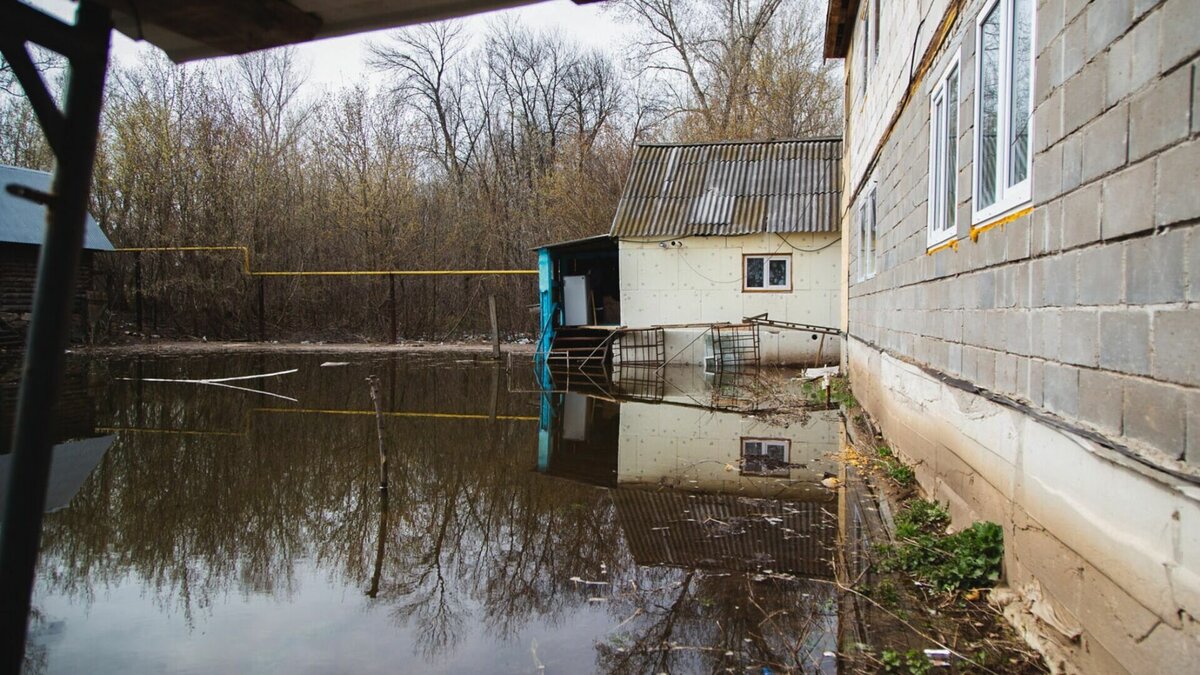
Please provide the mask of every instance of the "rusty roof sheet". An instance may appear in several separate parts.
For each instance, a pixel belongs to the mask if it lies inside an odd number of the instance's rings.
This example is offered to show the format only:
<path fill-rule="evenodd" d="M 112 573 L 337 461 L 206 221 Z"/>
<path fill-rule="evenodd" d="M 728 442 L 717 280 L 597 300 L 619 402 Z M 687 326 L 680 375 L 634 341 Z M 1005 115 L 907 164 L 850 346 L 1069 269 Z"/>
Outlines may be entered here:
<path fill-rule="evenodd" d="M 635 151 L 630 173 L 610 231 L 614 237 L 739 235 L 766 232 L 839 232 L 841 139 L 826 139 L 669 145 L 641 143 Z"/>

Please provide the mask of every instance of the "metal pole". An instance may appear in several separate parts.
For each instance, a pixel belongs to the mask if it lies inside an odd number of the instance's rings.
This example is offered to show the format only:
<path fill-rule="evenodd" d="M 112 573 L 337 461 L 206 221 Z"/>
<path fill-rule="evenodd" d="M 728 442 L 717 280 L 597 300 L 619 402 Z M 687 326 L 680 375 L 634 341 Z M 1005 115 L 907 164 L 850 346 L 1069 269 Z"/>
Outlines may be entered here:
<path fill-rule="evenodd" d="M 260 276 L 258 279 L 258 316 L 259 342 L 265 342 L 265 298 L 264 277 Z"/>
<path fill-rule="evenodd" d="M 391 344 L 396 344 L 398 335 L 396 296 L 396 286 L 395 275 L 389 275 L 390 294 L 389 298 L 391 323 L 390 324 L 390 340 Z"/>
<path fill-rule="evenodd" d="M 0 534 L 0 673 L 18 673 L 22 667 L 27 626 L 35 575 L 52 451 L 53 409 L 58 398 L 70 329 L 70 316 L 83 240 L 107 64 L 111 21 L 109 9 L 85 1 L 80 3 L 74 28 L 82 46 L 71 58 L 61 125 L 52 141 L 57 159 L 48 207 L 45 239 L 40 251 L 32 317 L 29 328 L 16 414 L 5 514 Z M 53 125 L 43 120 L 44 129 Z"/>
<path fill-rule="evenodd" d="M 135 309 L 137 329 L 139 334 L 144 333 L 143 320 L 143 291 L 142 268 L 142 259 L 141 252 L 135 253 L 135 268 L 134 272 L 135 280 Z"/>

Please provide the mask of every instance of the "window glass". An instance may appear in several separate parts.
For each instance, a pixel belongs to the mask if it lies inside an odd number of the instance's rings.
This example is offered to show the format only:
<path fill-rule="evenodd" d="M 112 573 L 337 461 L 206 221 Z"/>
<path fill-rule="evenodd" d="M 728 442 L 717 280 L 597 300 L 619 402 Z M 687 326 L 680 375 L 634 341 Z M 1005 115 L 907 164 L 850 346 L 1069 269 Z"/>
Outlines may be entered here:
<path fill-rule="evenodd" d="M 788 285 L 787 274 L 787 268 L 788 264 L 786 259 L 773 259 L 769 261 L 769 285 L 780 287 Z"/>
<path fill-rule="evenodd" d="M 751 257 L 746 259 L 746 286 L 749 288 L 760 288 L 764 287 L 764 259 L 760 257 L 759 258 Z"/>
<path fill-rule="evenodd" d="M 1000 23 L 1000 6 L 998 2 L 980 25 L 979 92 L 979 128 L 977 134 L 979 145 L 977 178 L 978 202 L 975 209 L 980 210 L 995 203 L 998 159 L 997 146 L 999 117 Z"/>
<path fill-rule="evenodd" d="M 1029 166 L 1028 160 L 1032 57 L 1031 48 L 1032 24 L 1032 0 L 1013 0 L 1012 36 L 1010 124 L 1009 141 L 1009 167 L 1008 186 L 1016 185 L 1027 179 Z"/>
<path fill-rule="evenodd" d="M 957 226 L 956 217 L 957 184 L 958 120 L 958 67 L 954 66 L 946 79 L 945 92 L 946 120 L 944 132 L 944 164 L 942 177 L 944 188 L 944 216 L 940 224 L 943 230 L 955 230 Z"/>

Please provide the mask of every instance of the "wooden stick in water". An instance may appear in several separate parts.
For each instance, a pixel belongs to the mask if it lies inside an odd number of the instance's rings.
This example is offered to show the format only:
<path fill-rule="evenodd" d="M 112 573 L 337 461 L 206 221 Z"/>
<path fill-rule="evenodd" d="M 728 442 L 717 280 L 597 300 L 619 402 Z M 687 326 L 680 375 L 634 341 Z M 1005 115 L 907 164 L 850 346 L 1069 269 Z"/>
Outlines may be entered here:
<path fill-rule="evenodd" d="M 379 450 L 380 472 L 380 490 L 384 491 L 388 490 L 388 460 L 383 431 L 383 417 L 379 393 L 379 379 L 377 375 L 372 375 L 367 378 L 376 415 L 376 424 Z"/>

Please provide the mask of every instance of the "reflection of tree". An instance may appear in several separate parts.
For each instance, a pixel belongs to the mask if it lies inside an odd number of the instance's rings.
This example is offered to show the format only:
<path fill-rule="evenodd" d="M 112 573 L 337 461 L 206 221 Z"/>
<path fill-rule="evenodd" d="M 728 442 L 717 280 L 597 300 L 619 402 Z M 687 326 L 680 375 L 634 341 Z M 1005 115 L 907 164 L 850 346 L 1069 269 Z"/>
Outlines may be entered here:
<path fill-rule="evenodd" d="M 834 598 L 830 585 L 773 575 L 642 568 L 631 581 L 620 586 L 627 591 L 616 594 L 612 602 L 612 612 L 628 617 L 623 628 L 598 647 L 597 662 L 601 671 L 618 673 L 673 672 L 705 672 L 763 666 L 786 671 L 810 671 L 817 668 L 824 643 L 836 618 L 832 613 Z"/>
<path fill-rule="evenodd" d="M 301 565 L 314 564 L 340 583 L 364 589 L 400 621 L 414 626 L 422 653 L 431 657 L 454 645 L 469 617 L 479 616 L 496 636 L 512 635 L 532 618 L 551 620 L 587 600 L 568 579 L 596 572 L 602 562 L 615 571 L 619 536 L 610 504 L 601 490 L 548 480 L 529 471 L 537 426 L 524 421 L 444 420 L 387 417 L 385 424 L 393 481 L 385 504 L 378 488 L 374 417 L 252 412 L 264 399 L 200 387 L 116 381 L 118 377 L 192 377 L 267 372 L 293 366 L 269 356 L 216 361 L 201 359 L 146 362 L 138 373 L 131 362 L 110 363 L 100 375 L 114 380 L 106 391 L 98 392 L 100 425 L 222 433 L 123 433 L 67 510 L 47 516 L 40 581 L 48 590 L 91 602 L 97 590 L 136 578 L 164 611 L 181 611 L 191 626 L 224 595 L 288 597 L 296 592 Z M 384 410 L 487 412 L 492 395 L 485 370 L 457 365 L 400 362 L 318 369 L 319 357 L 303 364 L 299 373 L 267 383 L 265 388 L 301 398 L 305 408 L 371 409 L 363 372 L 393 366 L 397 385 Z M 499 415 L 528 414 L 527 399 L 500 399 Z"/>

